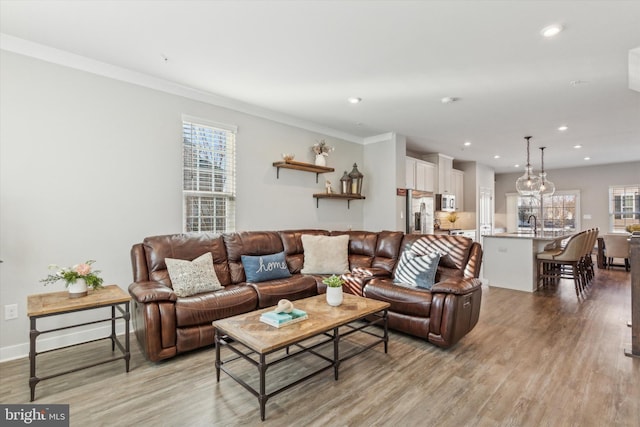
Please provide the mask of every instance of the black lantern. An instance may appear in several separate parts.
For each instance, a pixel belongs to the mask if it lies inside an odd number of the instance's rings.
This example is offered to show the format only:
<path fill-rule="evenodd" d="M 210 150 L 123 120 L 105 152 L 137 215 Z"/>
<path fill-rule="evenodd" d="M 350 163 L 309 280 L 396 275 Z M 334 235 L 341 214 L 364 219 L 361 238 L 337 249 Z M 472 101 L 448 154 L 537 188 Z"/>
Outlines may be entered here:
<path fill-rule="evenodd" d="M 353 169 L 349 174 L 349 178 L 351 179 L 351 194 L 357 195 L 361 195 L 362 187 L 363 174 L 358 171 L 356 162 L 355 164 L 354 162 Z"/>
<path fill-rule="evenodd" d="M 341 179 L 340 178 L 341 184 L 341 194 L 348 194 L 351 190 L 351 179 L 348 174 L 345 170 L 344 173 Z"/>

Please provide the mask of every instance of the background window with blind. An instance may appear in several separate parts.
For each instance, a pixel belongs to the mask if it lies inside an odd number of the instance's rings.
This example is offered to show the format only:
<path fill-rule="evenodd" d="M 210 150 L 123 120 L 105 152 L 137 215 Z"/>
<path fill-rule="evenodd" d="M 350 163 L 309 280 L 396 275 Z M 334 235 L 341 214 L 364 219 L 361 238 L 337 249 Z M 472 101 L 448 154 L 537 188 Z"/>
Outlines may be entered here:
<path fill-rule="evenodd" d="M 609 208 L 611 231 L 616 232 L 622 232 L 627 231 L 627 227 L 634 224 L 640 224 L 640 185 L 631 185 L 627 186 L 611 186 L 609 189 Z"/>
<path fill-rule="evenodd" d="M 233 126 L 218 124 L 201 119 L 183 116 L 183 204 L 184 232 L 207 232 L 222 233 L 235 231 L 235 136 L 237 129 Z"/>

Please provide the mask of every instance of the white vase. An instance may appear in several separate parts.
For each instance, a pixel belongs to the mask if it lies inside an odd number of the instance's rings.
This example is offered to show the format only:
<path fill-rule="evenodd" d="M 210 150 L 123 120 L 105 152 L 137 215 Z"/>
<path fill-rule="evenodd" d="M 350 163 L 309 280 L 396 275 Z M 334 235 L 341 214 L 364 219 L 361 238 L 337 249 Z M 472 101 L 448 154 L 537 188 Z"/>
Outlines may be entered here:
<path fill-rule="evenodd" d="M 88 294 L 86 281 L 83 279 L 77 279 L 75 283 L 69 283 L 68 286 L 69 298 L 77 298 L 86 296 Z"/>
<path fill-rule="evenodd" d="M 326 156 L 325 156 L 321 154 L 317 154 L 315 158 L 315 165 L 325 167 L 326 165 Z"/>
<path fill-rule="evenodd" d="M 326 291 L 326 299 L 328 304 L 332 306 L 338 306 L 342 304 L 343 298 L 342 286 L 338 287 L 331 287 L 327 286 Z"/>

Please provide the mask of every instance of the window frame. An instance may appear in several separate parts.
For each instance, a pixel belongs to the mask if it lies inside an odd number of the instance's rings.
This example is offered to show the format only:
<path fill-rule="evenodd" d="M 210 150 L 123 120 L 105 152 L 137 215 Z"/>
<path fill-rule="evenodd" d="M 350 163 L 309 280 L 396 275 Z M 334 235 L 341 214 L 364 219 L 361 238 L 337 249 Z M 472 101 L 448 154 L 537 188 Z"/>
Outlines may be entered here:
<path fill-rule="evenodd" d="M 527 225 L 520 225 L 520 200 L 529 198 L 520 196 L 518 193 L 507 193 L 507 232 L 529 231 L 534 227 Z M 579 231 L 581 228 L 581 194 L 580 190 L 558 190 L 551 196 L 545 197 L 569 196 L 575 196 L 575 202 L 574 211 L 575 218 L 573 218 L 574 226 L 570 228 L 562 227 L 562 230 L 572 230 Z M 540 198 L 536 198 L 531 205 L 539 225 L 538 231 L 547 231 L 551 229 L 545 226 L 544 214 L 546 209 L 554 208 L 554 206 L 543 205 L 544 198 L 541 204 Z"/>
<path fill-rule="evenodd" d="M 626 227 L 635 224 L 640 224 L 640 184 L 632 184 L 628 185 L 610 185 L 608 194 L 609 200 L 609 231 L 613 233 L 622 233 L 626 232 Z"/>
<path fill-rule="evenodd" d="M 235 231 L 236 205 L 236 142 L 237 126 L 224 124 L 201 118 L 182 114 L 182 228 L 185 233 L 197 232 L 226 233 Z M 195 131 L 203 137 L 193 144 Z M 219 143 L 223 148 L 215 150 Z M 207 162 L 212 166 L 203 167 Z"/>

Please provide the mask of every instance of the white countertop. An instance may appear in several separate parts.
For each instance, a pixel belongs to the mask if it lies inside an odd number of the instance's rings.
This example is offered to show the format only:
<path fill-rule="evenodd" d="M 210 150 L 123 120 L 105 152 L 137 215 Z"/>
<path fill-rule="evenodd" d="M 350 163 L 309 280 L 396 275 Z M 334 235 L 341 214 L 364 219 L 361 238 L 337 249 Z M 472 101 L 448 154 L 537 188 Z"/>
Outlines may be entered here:
<path fill-rule="evenodd" d="M 536 233 L 530 232 L 514 232 L 498 233 L 491 235 L 485 235 L 484 238 L 489 238 L 493 237 L 500 238 L 510 238 L 523 239 L 540 240 L 551 241 L 559 239 L 571 237 L 570 236 L 575 233 L 570 232 L 558 231 L 540 231 Z"/>

